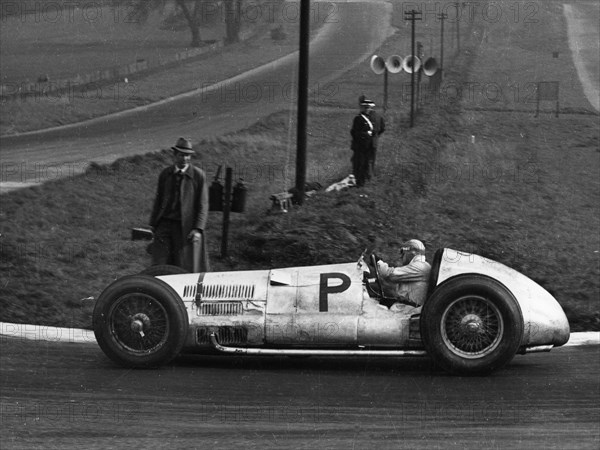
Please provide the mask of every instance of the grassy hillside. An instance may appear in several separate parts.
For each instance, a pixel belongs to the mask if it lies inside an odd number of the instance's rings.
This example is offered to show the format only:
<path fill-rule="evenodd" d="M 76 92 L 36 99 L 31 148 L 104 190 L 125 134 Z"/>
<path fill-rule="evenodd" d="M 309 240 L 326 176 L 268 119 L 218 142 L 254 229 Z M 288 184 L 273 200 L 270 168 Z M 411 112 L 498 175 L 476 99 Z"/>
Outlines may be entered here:
<path fill-rule="evenodd" d="M 335 193 L 320 192 L 300 208 L 283 215 L 267 214 L 270 194 L 293 186 L 294 119 L 285 111 L 267 118 L 245 131 L 199 143 L 199 163 L 212 175 L 218 164 L 229 165 L 247 180 L 250 191 L 247 214 L 234 216 L 230 234 L 230 258 L 219 258 L 221 215 L 212 212 L 209 223 L 209 248 L 215 270 L 233 270 L 354 261 L 366 247 L 395 262 L 400 242 L 412 236 L 424 240 L 429 259 L 437 247 L 449 247 L 475 252 L 507 264 L 533 278 L 556 296 L 568 315 L 573 330 L 600 330 L 599 294 L 600 162 L 597 116 L 589 111 L 579 85 L 571 80 L 572 69 L 568 65 L 552 74 L 564 87 L 563 95 L 582 100 L 557 118 L 547 111 L 535 119 L 535 106 L 525 101 L 499 102 L 488 97 L 430 97 L 419 113 L 415 128 L 408 128 L 407 101 L 399 95 L 407 78 L 392 80 L 386 131 L 379 152 L 377 177 L 364 188 Z M 52 325 L 89 327 L 93 300 L 112 279 L 141 270 L 150 262 L 143 243 L 129 241 L 129 228 L 147 223 L 158 171 L 169 162 L 168 154 L 156 153 L 121 160 L 109 166 L 95 166 L 86 174 L 1 196 L 0 320 Z M 510 72 L 495 69 L 493 51 L 505 44 L 506 35 L 523 34 L 521 45 L 538 57 L 527 59 L 531 67 L 547 56 L 541 42 L 549 41 L 563 55 L 568 47 L 560 14 L 549 3 L 536 26 L 513 22 L 475 23 L 462 37 L 461 50 L 447 66 L 445 87 L 470 82 L 520 85 L 537 80 L 526 67 Z M 350 169 L 349 130 L 357 93 L 366 92 L 381 106 L 381 79 L 373 76 L 366 62 L 338 80 L 339 92 L 326 99 L 314 98 L 310 106 L 308 179 L 326 185 L 347 175 Z M 391 54 L 406 42 L 406 29 L 402 29 L 379 50 L 382 55 Z M 522 63 L 523 53 L 506 54 L 508 67 Z"/>

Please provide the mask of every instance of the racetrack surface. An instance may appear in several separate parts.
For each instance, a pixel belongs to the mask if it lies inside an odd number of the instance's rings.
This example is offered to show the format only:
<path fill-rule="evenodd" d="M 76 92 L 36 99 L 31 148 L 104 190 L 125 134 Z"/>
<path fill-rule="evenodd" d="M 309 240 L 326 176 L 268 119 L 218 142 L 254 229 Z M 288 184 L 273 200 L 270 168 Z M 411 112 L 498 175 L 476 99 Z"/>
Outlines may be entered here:
<path fill-rule="evenodd" d="M 599 373 L 600 360 L 597 346 L 558 348 L 549 353 L 517 356 L 508 367 L 487 377 L 455 377 L 437 370 L 428 358 L 318 358 L 186 356 L 159 370 L 124 370 L 112 364 L 95 344 L 65 344 L 3 337 L 0 356 L 2 448 L 163 448 L 239 447 L 256 448 L 597 448 L 600 441 Z"/>
<path fill-rule="evenodd" d="M 36 168 L 49 168 L 54 177 L 68 176 L 83 170 L 90 161 L 106 163 L 121 157 L 169 148 L 178 136 L 189 136 L 196 142 L 205 137 L 221 135 L 242 129 L 275 112 L 288 109 L 295 117 L 296 99 L 297 53 L 293 55 L 207 89 L 178 97 L 176 101 L 169 101 L 87 122 L 78 126 L 67 126 L 41 133 L 29 133 L 19 136 L 0 136 L 4 171 L 2 181 L 6 184 L 35 181 Z M 326 24 L 310 46 L 310 88 L 320 90 L 322 96 L 330 95 L 336 88 L 327 84 L 370 55 L 390 33 L 390 5 L 383 2 L 359 3 L 339 3 L 335 20 Z"/>
<path fill-rule="evenodd" d="M 519 356 L 505 369 L 488 377 L 452 377 L 434 368 L 428 358 L 391 359 L 291 358 L 183 357 L 161 370 L 129 371 L 114 366 L 94 344 L 75 345 L 0 337 L 0 448 L 107 448 L 142 447 L 198 448 L 202 447 L 319 448 L 598 448 L 600 444 L 599 373 L 600 359 L 598 347 L 560 348 L 549 353 Z M 172 144 L 175 137 L 188 131 L 194 135 L 215 134 L 243 126 L 277 105 L 241 105 L 235 116 L 201 107 L 199 113 L 219 118 L 214 129 L 198 129 L 208 117 L 191 117 L 192 103 L 180 110 L 158 114 L 138 133 L 141 116 L 135 126 L 113 124 L 105 139 L 101 130 L 84 129 L 69 136 L 17 139 L 7 146 L 3 139 L 3 163 L 8 150 L 14 150 L 15 161 L 38 162 L 45 147 L 49 151 L 48 161 L 79 162 L 83 155 L 97 161 L 109 160 L 119 152 L 149 151 Z M 176 113 L 181 122 L 169 120 Z"/>

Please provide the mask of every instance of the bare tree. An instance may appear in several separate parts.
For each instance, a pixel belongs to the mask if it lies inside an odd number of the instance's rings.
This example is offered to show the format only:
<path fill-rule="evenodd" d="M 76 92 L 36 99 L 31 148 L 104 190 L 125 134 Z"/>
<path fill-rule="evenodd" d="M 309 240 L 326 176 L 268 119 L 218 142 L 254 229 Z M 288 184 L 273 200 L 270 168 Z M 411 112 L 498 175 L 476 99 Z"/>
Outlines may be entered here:
<path fill-rule="evenodd" d="M 200 28 L 202 21 L 202 14 L 207 11 L 214 11 L 216 5 L 224 5 L 225 10 L 226 40 L 227 43 L 233 43 L 239 41 L 240 23 L 240 15 L 242 0 L 174 0 L 175 4 L 184 17 L 192 35 L 191 47 L 197 47 L 201 46 Z M 173 0 L 130 0 L 120 0 L 121 3 L 127 3 L 135 15 L 136 19 L 143 21 L 147 20 L 151 12 L 157 11 L 163 14 L 168 5 L 173 3 Z"/>

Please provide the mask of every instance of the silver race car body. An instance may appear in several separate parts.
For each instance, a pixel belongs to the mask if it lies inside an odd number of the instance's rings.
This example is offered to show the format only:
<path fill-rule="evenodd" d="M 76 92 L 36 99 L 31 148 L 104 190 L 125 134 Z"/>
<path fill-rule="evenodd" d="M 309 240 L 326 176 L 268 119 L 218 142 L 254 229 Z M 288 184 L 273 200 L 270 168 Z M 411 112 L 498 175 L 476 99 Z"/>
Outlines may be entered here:
<path fill-rule="evenodd" d="M 449 249 L 439 249 L 434 258 L 426 301 L 422 307 L 400 303 L 391 308 L 381 305 L 381 298 L 369 287 L 367 267 L 363 262 L 266 270 L 163 275 L 155 277 L 141 275 L 121 278 L 107 288 L 99 298 L 94 313 L 94 328 L 99 344 L 108 356 L 126 367 L 144 367 L 164 364 L 181 352 L 198 351 L 214 351 L 239 354 L 260 354 L 354 356 L 360 355 L 405 356 L 429 355 L 442 367 L 452 372 L 483 373 L 497 369 L 509 362 L 518 353 L 549 350 L 569 340 L 569 325 L 562 308 L 549 293 L 531 279 L 504 265 L 479 256 Z"/>

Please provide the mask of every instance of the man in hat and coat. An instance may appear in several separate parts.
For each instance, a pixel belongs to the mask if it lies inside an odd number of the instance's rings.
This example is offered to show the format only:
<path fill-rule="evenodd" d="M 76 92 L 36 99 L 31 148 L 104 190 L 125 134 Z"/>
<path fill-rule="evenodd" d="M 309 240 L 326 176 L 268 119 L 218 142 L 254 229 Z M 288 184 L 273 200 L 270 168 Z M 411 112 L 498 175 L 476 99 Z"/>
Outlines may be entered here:
<path fill-rule="evenodd" d="M 172 147 L 174 164 L 164 169 L 159 176 L 157 188 L 150 223 L 154 231 L 154 240 L 152 248 L 152 265 L 176 265 L 190 272 L 205 272 L 209 270 L 208 252 L 206 246 L 205 229 L 208 216 L 209 202 L 207 178 L 205 172 L 191 164 L 191 157 L 194 153 L 190 139 L 178 138 L 176 145 Z"/>
<path fill-rule="evenodd" d="M 359 106 L 364 103 L 366 106 L 366 114 L 368 118 L 373 126 L 373 132 L 371 142 L 371 148 L 369 154 L 369 158 L 368 171 L 365 179 L 369 180 L 371 176 L 375 176 L 375 162 L 379 139 L 379 136 L 385 132 L 385 123 L 384 118 L 377 113 L 374 108 L 375 107 L 375 103 L 367 99 L 364 94 L 359 97 Z"/>
<path fill-rule="evenodd" d="M 373 124 L 368 116 L 368 110 L 372 102 L 367 99 L 362 99 L 359 112 L 355 117 L 350 131 L 352 138 L 351 149 L 353 153 L 351 158 L 353 174 L 355 177 L 357 186 L 362 187 L 369 175 L 369 166 L 374 128 Z"/>

